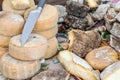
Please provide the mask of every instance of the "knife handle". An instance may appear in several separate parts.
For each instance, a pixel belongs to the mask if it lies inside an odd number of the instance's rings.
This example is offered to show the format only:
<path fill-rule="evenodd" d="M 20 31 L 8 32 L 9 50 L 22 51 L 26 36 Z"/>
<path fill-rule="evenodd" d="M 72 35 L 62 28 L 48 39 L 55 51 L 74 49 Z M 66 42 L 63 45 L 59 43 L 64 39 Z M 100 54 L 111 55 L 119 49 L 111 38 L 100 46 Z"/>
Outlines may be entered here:
<path fill-rule="evenodd" d="M 38 4 L 38 8 L 39 7 L 43 8 L 44 4 L 45 4 L 46 0 L 40 0 Z"/>

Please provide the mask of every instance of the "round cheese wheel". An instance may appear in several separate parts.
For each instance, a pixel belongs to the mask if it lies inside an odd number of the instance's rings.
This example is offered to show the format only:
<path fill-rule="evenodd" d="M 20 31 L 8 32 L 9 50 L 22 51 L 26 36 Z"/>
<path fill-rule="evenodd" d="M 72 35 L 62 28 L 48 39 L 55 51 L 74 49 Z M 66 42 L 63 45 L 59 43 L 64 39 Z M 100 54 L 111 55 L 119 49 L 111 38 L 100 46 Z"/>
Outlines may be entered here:
<path fill-rule="evenodd" d="M 0 59 L 8 50 L 8 48 L 6 48 L 0 47 Z"/>
<path fill-rule="evenodd" d="M 0 34 L 6 36 L 13 36 L 21 33 L 22 31 L 23 26 L 25 21 L 24 21 L 23 17 L 17 14 L 10 12 L 1 11 L 0 14 L 0 27 L 1 25 L 0 30 Z"/>
<path fill-rule="evenodd" d="M 5 47 L 6 49 L 9 45 L 9 42 L 11 38 L 12 37 L 8 37 L 6 36 L 0 35 L 0 47 Z"/>
<path fill-rule="evenodd" d="M 0 68 L 1 72 L 4 76 L 8 78 L 17 80 L 18 79 L 26 79 L 30 77 L 31 77 L 38 72 L 40 68 L 40 64 L 39 60 L 31 61 L 24 61 L 18 60 L 12 57 L 7 53 L 3 55 L 0 61 Z"/>
<path fill-rule="evenodd" d="M 58 27 L 56 26 L 54 27 L 53 27 L 47 30 L 43 31 L 33 30 L 33 33 L 39 34 L 47 38 L 48 39 L 52 38 L 52 37 L 56 36 L 56 35 L 58 31 Z"/>
<path fill-rule="evenodd" d="M 43 9 L 41 14 L 38 19 L 38 21 L 37 21 L 35 26 L 34 29 L 36 29 L 40 31 L 43 31 L 51 28 L 55 25 L 57 24 L 58 20 L 58 13 L 56 7 L 55 7 L 51 5 L 46 4 Z"/>
<path fill-rule="evenodd" d="M 95 49 L 87 54 L 86 59 L 89 64 L 95 69 L 97 70 L 101 70 L 105 69 L 105 68 L 113 63 L 118 61 L 118 55 L 116 51 L 115 53 L 115 50 L 108 46 L 103 46 L 105 47 L 102 47 Z"/>
<path fill-rule="evenodd" d="M 48 40 L 48 48 L 46 54 L 44 58 L 49 58 L 53 56 L 57 53 L 58 41 L 56 38 L 57 37 L 54 37 Z"/>
<path fill-rule="evenodd" d="M 12 38 L 11 39 L 9 45 L 9 54 L 13 57 L 17 59 L 24 60 L 35 60 L 43 58 L 45 56 L 47 48 L 48 48 L 48 42 L 46 38 L 40 35 L 36 34 L 31 34 L 28 40 L 24 46 L 21 46 L 21 35 L 15 36 Z"/>
<path fill-rule="evenodd" d="M 21 10 L 17 9 L 14 9 L 13 6 L 12 1 L 14 0 L 3 0 L 2 7 L 3 12 L 4 11 L 8 11 L 18 13 L 16 14 L 24 15 L 24 12 L 27 10 L 25 9 Z M 30 0 L 30 6 L 34 6 L 35 4 L 34 0 Z M 23 7 L 22 5 L 21 7 Z"/>

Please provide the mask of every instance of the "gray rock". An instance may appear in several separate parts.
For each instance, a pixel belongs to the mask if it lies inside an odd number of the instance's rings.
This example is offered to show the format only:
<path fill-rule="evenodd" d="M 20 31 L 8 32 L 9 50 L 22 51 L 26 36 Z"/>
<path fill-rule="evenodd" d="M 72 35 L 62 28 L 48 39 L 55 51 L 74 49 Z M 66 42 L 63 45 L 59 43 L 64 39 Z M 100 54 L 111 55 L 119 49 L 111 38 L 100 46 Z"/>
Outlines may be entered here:
<path fill-rule="evenodd" d="M 119 12 L 115 18 L 120 22 L 120 14 Z"/>
<path fill-rule="evenodd" d="M 120 52 L 120 39 L 117 38 L 111 35 L 110 36 L 110 45 L 114 48 L 119 52 Z"/>
<path fill-rule="evenodd" d="M 120 0 L 119 3 L 118 1 L 114 7 L 115 11 L 120 11 Z"/>
<path fill-rule="evenodd" d="M 96 20 L 100 20 L 103 19 L 105 14 L 106 14 L 108 9 L 110 6 L 110 4 L 103 4 L 99 5 L 99 6 L 96 11 L 92 14 L 93 18 L 98 19 Z"/>
<path fill-rule="evenodd" d="M 113 25 L 112 29 L 110 31 L 113 35 L 119 38 L 120 38 L 120 23 L 115 22 Z"/>
<path fill-rule="evenodd" d="M 109 8 L 107 14 L 107 18 L 111 19 L 115 18 L 115 17 L 117 14 L 117 12 L 115 12 L 114 8 Z"/>

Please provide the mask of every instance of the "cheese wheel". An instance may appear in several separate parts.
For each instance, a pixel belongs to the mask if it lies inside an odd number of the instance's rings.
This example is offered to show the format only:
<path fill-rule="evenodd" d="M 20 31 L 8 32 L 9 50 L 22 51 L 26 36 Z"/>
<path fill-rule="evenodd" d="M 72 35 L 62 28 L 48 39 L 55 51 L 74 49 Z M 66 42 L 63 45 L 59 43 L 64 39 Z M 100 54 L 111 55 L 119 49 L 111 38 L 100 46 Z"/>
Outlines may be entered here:
<path fill-rule="evenodd" d="M 6 49 L 9 45 L 9 42 L 11 38 L 12 37 L 8 37 L 6 36 L 0 35 L 0 47 L 5 47 Z"/>
<path fill-rule="evenodd" d="M 100 74 L 101 80 L 120 80 L 120 61 L 119 61 L 115 63 L 114 63 L 106 68 L 102 73 L 101 71 L 101 76 Z"/>
<path fill-rule="evenodd" d="M 43 9 L 41 14 L 38 19 L 38 21 L 37 21 L 35 26 L 34 29 L 41 31 L 43 31 L 51 28 L 55 25 L 57 24 L 58 20 L 58 13 L 56 7 L 51 5 L 46 4 Z"/>
<path fill-rule="evenodd" d="M 15 36 L 12 38 L 11 39 L 9 45 L 9 54 L 13 57 L 17 59 L 24 60 L 35 60 L 43 58 L 45 56 L 47 48 L 48 48 L 48 43 L 46 38 L 40 35 L 36 34 L 31 34 L 28 40 L 24 46 L 21 46 L 21 40 L 20 42 L 21 38 L 21 35 Z"/>
<path fill-rule="evenodd" d="M 25 9 L 30 8 L 30 0 L 12 0 L 11 2 L 14 9 L 21 9 L 19 10 L 23 9 L 21 10 Z"/>
<path fill-rule="evenodd" d="M 24 27 L 24 22 L 25 22 L 22 16 L 19 15 L 14 13 L 10 12 L 1 11 L 0 14 L 0 27 L 1 25 L 0 30 L 0 35 L 9 36 L 13 36 L 21 33 L 22 31 L 23 25 Z"/>
<path fill-rule="evenodd" d="M 18 60 L 12 57 L 7 53 L 5 54 L 4 54 L 0 61 L 0 68 L 1 72 L 4 76 L 8 78 L 17 80 L 18 79 L 26 79 L 30 77 L 31 77 L 38 72 L 40 68 L 40 64 L 39 60 L 33 61 L 24 61 Z"/>
<path fill-rule="evenodd" d="M 118 55 L 116 51 L 115 53 L 115 50 L 108 46 L 103 46 L 105 47 L 102 47 L 95 49 L 87 54 L 86 59 L 89 64 L 95 69 L 97 70 L 101 70 L 105 69 L 105 68 L 113 63 L 118 61 Z"/>
<path fill-rule="evenodd" d="M 25 9 L 22 10 L 14 9 L 12 4 L 12 0 L 3 0 L 2 6 L 2 10 L 5 11 L 14 12 L 21 15 L 24 15 L 24 12 L 27 10 Z M 30 6 L 34 6 L 35 4 L 34 0 L 30 0 Z M 20 0 L 22 1 L 24 0 Z M 22 6 L 21 5 L 21 7 L 22 7 Z"/>
<path fill-rule="evenodd" d="M 44 58 L 49 58 L 53 56 L 57 53 L 58 42 L 56 38 L 57 37 L 54 37 L 48 40 L 48 48 L 46 54 Z"/>
<path fill-rule="evenodd" d="M 96 70 L 92 70 L 94 69 L 84 60 L 75 54 L 67 50 L 66 50 L 59 52 L 58 57 L 58 58 L 60 62 L 65 68 L 67 71 L 76 76 L 84 80 L 99 80 L 99 77 L 95 71 Z"/>
<path fill-rule="evenodd" d="M 52 38 L 52 37 L 56 36 L 56 35 L 58 31 L 58 27 L 56 26 L 54 27 L 53 27 L 47 30 L 43 31 L 33 30 L 33 33 L 39 34 L 47 38 L 48 39 Z"/>
<path fill-rule="evenodd" d="M 8 50 L 8 48 L 4 48 L 0 47 L 0 59 Z"/>

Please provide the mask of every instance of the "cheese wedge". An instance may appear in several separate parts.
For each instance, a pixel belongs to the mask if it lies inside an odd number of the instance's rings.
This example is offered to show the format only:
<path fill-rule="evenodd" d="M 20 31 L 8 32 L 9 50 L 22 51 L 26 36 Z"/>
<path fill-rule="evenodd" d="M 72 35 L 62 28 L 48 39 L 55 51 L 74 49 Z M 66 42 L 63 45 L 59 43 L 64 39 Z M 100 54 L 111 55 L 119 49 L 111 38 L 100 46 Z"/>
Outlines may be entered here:
<path fill-rule="evenodd" d="M 46 51 L 48 47 L 48 42 L 46 38 L 40 35 L 36 34 L 31 34 L 28 40 L 24 46 L 21 46 L 21 40 L 20 42 L 21 38 L 21 35 L 13 36 L 15 37 L 11 38 L 9 45 L 9 54 L 13 57 L 17 59 L 24 60 L 35 60 L 43 58 L 46 54 Z"/>
<path fill-rule="evenodd" d="M 8 53 L 8 48 L 4 48 L 0 47 L 0 59 L 7 51 Z"/>
<path fill-rule="evenodd" d="M 48 48 L 46 54 L 44 58 L 49 58 L 53 56 L 57 53 L 58 41 L 56 38 L 57 37 L 54 37 L 48 40 Z"/>
<path fill-rule="evenodd" d="M 1 25 L 0 30 L 0 35 L 9 36 L 9 37 L 12 36 L 16 35 L 21 33 L 24 25 L 25 21 L 22 16 L 14 13 L 10 12 L 1 11 L 0 14 L 0 27 Z"/>
<path fill-rule="evenodd" d="M 11 37 L 7 37 L 7 36 L 0 35 L 0 47 L 3 47 L 8 48 L 10 39 L 11 39 Z"/>
<path fill-rule="evenodd" d="M 18 10 L 20 9 L 15 9 L 14 10 L 13 5 L 12 1 L 14 0 L 3 0 L 2 6 L 2 10 L 5 11 L 13 12 L 21 15 L 25 15 L 24 14 L 26 10 L 27 9 Z M 34 6 L 35 4 L 34 0 L 30 0 L 30 6 Z M 20 0 L 23 1 L 25 0 Z M 21 7 L 23 7 L 22 5 Z"/>
<path fill-rule="evenodd" d="M 120 80 L 120 61 L 119 61 L 115 63 L 114 63 L 106 68 L 101 74 L 101 76 L 100 74 L 101 80 Z"/>
<path fill-rule="evenodd" d="M 26 79 L 31 77 L 36 74 L 39 70 L 40 68 L 40 64 L 39 60 L 33 61 L 24 61 L 18 60 L 12 57 L 7 53 L 5 54 L 4 54 L 0 61 L 0 70 L 3 75 L 8 78 L 17 80 L 20 79 L 18 80 L 22 79 Z"/>
<path fill-rule="evenodd" d="M 60 62 L 65 68 L 67 71 L 76 76 L 83 79 L 84 80 L 99 80 L 99 77 L 93 69 L 86 61 L 79 57 L 75 54 L 67 50 L 63 51 L 62 51 L 58 54 L 58 58 Z"/>
<path fill-rule="evenodd" d="M 42 31 L 37 30 L 33 30 L 33 33 L 35 33 L 43 36 L 47 38 L 48 39 L 53 38 L 55 35 L 56 37 L 56 35 L 58 31 L 58 26 L 54 26 L 56 27 L 53 27 L 49 29 Z"/>

